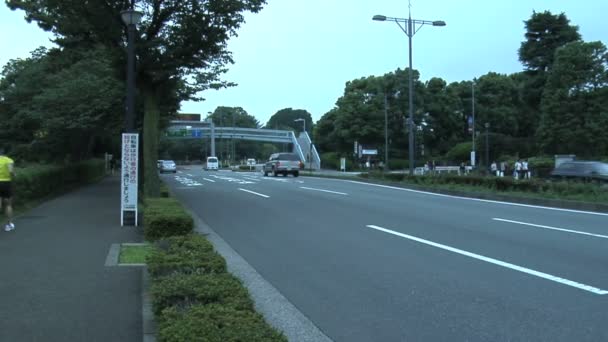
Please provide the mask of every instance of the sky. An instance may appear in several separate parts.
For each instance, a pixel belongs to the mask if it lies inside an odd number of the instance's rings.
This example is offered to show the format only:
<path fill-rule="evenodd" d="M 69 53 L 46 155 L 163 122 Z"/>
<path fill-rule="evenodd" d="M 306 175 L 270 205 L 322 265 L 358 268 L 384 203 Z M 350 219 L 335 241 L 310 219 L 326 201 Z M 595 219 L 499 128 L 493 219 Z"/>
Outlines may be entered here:
<path fill-rule="evenodd" d="M 206 101 L 182 103 L 181 112 L 207 114 L 219 106 L 242 107 L 264 125 L 277 110 L 289 107 L 308 110 L 315 121 L 334 107 L 337 99 L 343 94 L 345 83 L 351 80 L 372 75 L 381 75 L 408 66 L 408 38 L 394 22 L 378 22 L 371 19 L 374 14 L 405 18 L 408 14 L 408 0 L 267 0 L 267 4 L 260 13 L 245 15 L 246 21 L 228 44 L 235 61 L 223 78 L 239 85 L 228 89 L 206 91 L 201 95 Z M 413 68 L 419 70 L 423 81 L 438 76 L 449 82 L 473 79 L 491 71 L 506 74 L 521 71 L 523 67 L 518 60 L 517 51 L 523 39 L 524 31 L 523 21 L 529 19 L 533 11 L 549 10 L 555 14 L 565 12 L 573 25 L 579 26 L 579 31 L 585 41 L 601 41 L 608 46 L 607 26 L 608 0 L 513 0 L 509 1 L 469 0 L 411 0 L 412 19 L 443 20 L 448 24 L 444 27 L 423 26 L 413 37 Z M 0 4 L 0 66 L 14 58 L 25 58 L 38 46 L 52 46 L 51 35 L 24 20 L 22 11 L 11 12 L 4 4 Z"/>

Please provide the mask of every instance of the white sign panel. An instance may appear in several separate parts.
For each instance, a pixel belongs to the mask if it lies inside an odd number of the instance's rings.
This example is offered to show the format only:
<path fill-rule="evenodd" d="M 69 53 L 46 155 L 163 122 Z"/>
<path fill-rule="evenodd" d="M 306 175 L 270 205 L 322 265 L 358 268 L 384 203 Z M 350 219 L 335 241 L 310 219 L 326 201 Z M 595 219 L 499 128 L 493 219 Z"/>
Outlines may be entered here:
<path fill-rule="evenodd" d="M 344 157 L 340 159 L 340 167 L 341 171 L 345 171 L 346 169 L 346 157 L 345 159 Z"/>
<path fill-rule="evenodd" d="M 362 152 L 363 155 L 377 155 L 378 151 L 375 149 L 371 150 L 373 149 L 363 149 Z"/>
<path fill-rule="evenodd" d="M 475 167 L 476 157 L 476 153 L 475 151 L 471 151 L 470 156 L 471 162 L 471 166 Z"/>
<path fill-rule="evenodd" d="M 121 175 L 121 226 L 133 224 L 137 227 L 138 181 L 138 156 L 139 152 L 138 143 L 138 133 L 126 133 L 122 135 L 122 152 Z"/>

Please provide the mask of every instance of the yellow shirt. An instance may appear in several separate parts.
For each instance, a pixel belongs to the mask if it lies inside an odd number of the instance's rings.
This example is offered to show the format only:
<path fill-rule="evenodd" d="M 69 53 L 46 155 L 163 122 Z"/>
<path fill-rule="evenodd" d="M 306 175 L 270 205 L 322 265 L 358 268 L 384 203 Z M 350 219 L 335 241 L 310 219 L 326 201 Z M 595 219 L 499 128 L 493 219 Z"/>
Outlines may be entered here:
<path fill-rule="evenodd" d="M 9 165 L 13 164 L 14 162 L 11 158 L 4 156 L 0 156 L 0 181 L 11 181 L 11 174 L 9 169 Z"/>

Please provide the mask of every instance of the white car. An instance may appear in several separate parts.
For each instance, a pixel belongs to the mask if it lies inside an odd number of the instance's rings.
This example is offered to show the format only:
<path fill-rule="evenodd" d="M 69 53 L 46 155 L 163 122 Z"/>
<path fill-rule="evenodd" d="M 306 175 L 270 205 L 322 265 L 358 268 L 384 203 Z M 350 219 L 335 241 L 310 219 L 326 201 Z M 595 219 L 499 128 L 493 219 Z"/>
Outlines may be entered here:
<path fill-rule="evenodd" d="M 170 160 L 161 160 L 163 161 L 159 161 L 159 169 L 160 173 L 167 172 L 177 173 L 176 172 L 176 165 L 174 161 Z"/>
<path fill-rule="evenodd" d="M 217 157 L 207 157 L 207 160 L 204 169 L 207 170 L 218 170 L 219 168 L 219 161 Z"/>
<path fill-rule="evenodd" d="M 246 164 L 249 166 L 255 166 L 256 164 L 256 160 L 251 158 L 249 159 L 247 159 Z"/>

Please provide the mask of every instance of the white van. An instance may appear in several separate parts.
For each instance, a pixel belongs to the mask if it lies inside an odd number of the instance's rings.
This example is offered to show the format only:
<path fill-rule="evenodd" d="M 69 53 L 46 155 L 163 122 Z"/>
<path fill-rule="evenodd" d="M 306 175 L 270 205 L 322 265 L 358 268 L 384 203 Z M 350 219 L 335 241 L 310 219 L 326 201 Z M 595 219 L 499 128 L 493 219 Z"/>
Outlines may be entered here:
<path fill-rule="evenodd" d="M 206 165 L 205 165 L 204 169 L 207 170 L 218 170 L 219 168 L 219 161 L 217 157 L 207 157 Z"/>

